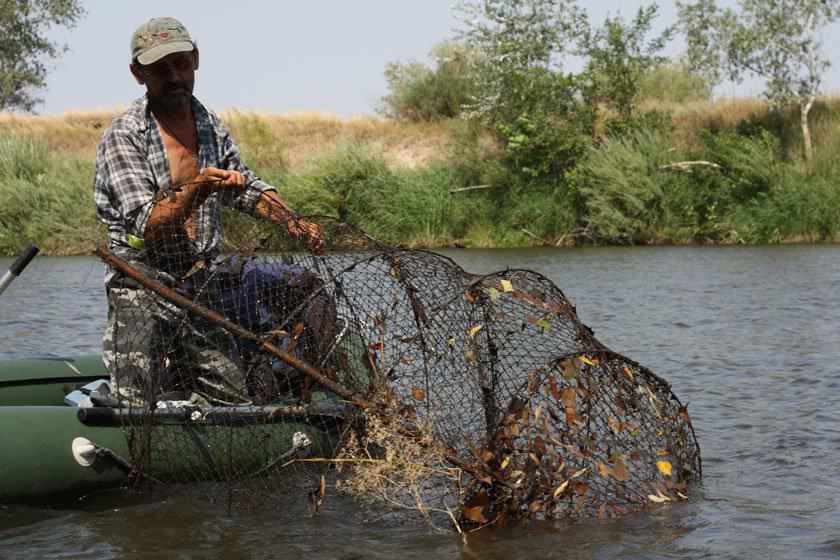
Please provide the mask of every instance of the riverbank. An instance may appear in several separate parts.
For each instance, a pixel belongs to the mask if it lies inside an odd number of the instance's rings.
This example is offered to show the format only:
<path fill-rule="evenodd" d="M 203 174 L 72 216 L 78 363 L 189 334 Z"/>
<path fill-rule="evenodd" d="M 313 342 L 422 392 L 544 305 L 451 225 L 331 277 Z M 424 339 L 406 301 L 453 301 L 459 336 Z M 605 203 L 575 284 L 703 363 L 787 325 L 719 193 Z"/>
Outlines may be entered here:
<path fill-rule="evenodd" d="M 276 115 L 227 112 L 222 114 L 241 146 L 246 161 L 260 176 L 278 187 L 285 198 L 303 213 L 340 216 L 384 241 L 418 247 L 508 247 L 589 244 L 738 244 L 840 241 L 840 191 L 835 185 L 840 167 L 840 99 L 822 99 L 812 111 L 816 158 L 808 164 L 800 160 L 801 142 L 795 116 L 770 113 L 764 103 L 751 99 L 655 107 L 671 115 L 668 129 L 644 130 L 600 141 L 583 155 L 574 170 L 550 184 L 521 182 L 500 164 L 499 151 L 490 134 L 458 120 L 429 123 L 407 123 L 374 118 L 341 119 L 321 114 Z M 15 255 L 29 241 L 37 242 L 45 253 L 57 255 L 89 254 L 105 234 L 94 218 L 92 187 L 96 143 L 116 113 L 100 112 L 48 117 L 0 115 L 0 255 Z"/>

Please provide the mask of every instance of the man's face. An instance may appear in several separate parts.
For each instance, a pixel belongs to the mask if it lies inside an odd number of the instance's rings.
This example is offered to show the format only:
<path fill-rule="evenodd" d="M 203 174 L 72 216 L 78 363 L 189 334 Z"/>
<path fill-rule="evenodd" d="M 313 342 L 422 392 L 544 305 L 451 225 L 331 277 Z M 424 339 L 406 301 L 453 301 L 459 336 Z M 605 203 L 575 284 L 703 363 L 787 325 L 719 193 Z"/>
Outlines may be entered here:
<path fill-rule="evenodd" d="M 149 65 L 144 66 L 137 64 L 132 65 L 132 72 L 141 84 L 146 85 L 148 98 L 160 106 L 170 110 L 176 110 L 189 106 L 194 87 L 195 71 L 197 64 L 198 50 L 190 52 L 173 53 Z"/>

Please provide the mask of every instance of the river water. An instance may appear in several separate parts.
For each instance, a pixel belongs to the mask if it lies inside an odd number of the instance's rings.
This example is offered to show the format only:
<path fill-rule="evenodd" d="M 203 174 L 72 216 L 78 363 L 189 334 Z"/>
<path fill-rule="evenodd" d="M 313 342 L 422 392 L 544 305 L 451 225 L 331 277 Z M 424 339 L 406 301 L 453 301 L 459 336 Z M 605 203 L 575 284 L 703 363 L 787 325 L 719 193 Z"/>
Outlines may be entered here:
<path fill-rule="evenodd" d="M 329 495 L 320 516 L 299 515 L 300 507 L 281 513 L 225 515 L 223 509 L 189 497 L 140 497 L 118 494 L 55 509 L 0 505 L 0 558 L 282 558 L 294 556 L 343 559 L 392 558 L 573 558 L 721 558 L 754 559 L 840 558 L 840 305 L 840 246 L 786 246 L 750 248 L 611 248 L 501 251 L 460 250 L 444 251 L 471 272 L 487 272 L 507 267 L 533 269 L 551 278 L 577 306 L 580 317 L 611 348 L 647 366 L 670 381 L 681 400 L 688 403 L 703 453 L 705 479 L 692 501 L 607 522 L 564 523 L 473 533 L 464 545 L 455 535 L 434 533 L 423 527 L 397 527 L 365 522 L 351 499 Z M 106 312 L 100 263 L 90 258 L 38 258 L 0 299 L 0 360 L 44 355 L 61 356 L 98 352 Z M 10 260 L 0 260 L 4 272 Z"/>

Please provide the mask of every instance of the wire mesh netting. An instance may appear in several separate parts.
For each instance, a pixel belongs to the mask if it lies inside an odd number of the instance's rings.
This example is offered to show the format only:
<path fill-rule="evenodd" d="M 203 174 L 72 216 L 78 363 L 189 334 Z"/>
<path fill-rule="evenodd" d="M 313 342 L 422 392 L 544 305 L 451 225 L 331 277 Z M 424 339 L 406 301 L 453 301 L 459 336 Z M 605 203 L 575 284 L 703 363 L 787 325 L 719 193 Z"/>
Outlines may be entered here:
<path fill-rule="evenodd" d="M 686 410 L 665 381 L 644 367 L 606 348 L 578 318 L 574 307 L 550 280 L 531 270 L 508 270 L 481 276 L 469 274 L 443 255 L 382 245 L 352 227 L 321 218 L 327 250 L 322 256 L 302 251 L 276 226 L 237 216 L 239 236 L 221 252 L 201 255 L 195 238 L 184 242 L 185 227 L 144 250 L 143 263 L 125 261 L 103 249 L 99 253 L 112 266 L 124 270 L 110 291 L 111 316 L 106 353 L 112 371 L 115 411 L 131 442 L 130 464 L 136 477 L 163 482 L 210 480 L 222 483 L 228 503 L 280 494 L 291 469 L 316 465 L 314 482 L 307 489 L 316 506 L 325 493 L 324 470 L 338 465 L 340 489 L 385 509 L 403 509 L 453 521 L 458 528 L 520 520 L 619 516 L 658 503 L 687 499 L 691 482 L 701 477 L 700 451 Z"/>

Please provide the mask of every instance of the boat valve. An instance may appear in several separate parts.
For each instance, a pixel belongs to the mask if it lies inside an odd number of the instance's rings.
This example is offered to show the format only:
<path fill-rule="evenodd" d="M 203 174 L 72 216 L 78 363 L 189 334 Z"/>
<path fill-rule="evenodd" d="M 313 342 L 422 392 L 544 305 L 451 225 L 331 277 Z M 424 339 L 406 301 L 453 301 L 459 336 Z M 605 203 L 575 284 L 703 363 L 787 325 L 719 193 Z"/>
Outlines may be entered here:
<path fill-rule="evenodd" d="M 76 463 L 83 467 L 89 467 L 93 465 L 97 457 L 98 446 L 86 438 L 82 437 L 75 437 L 71 444 L 71 450 Z"/>

